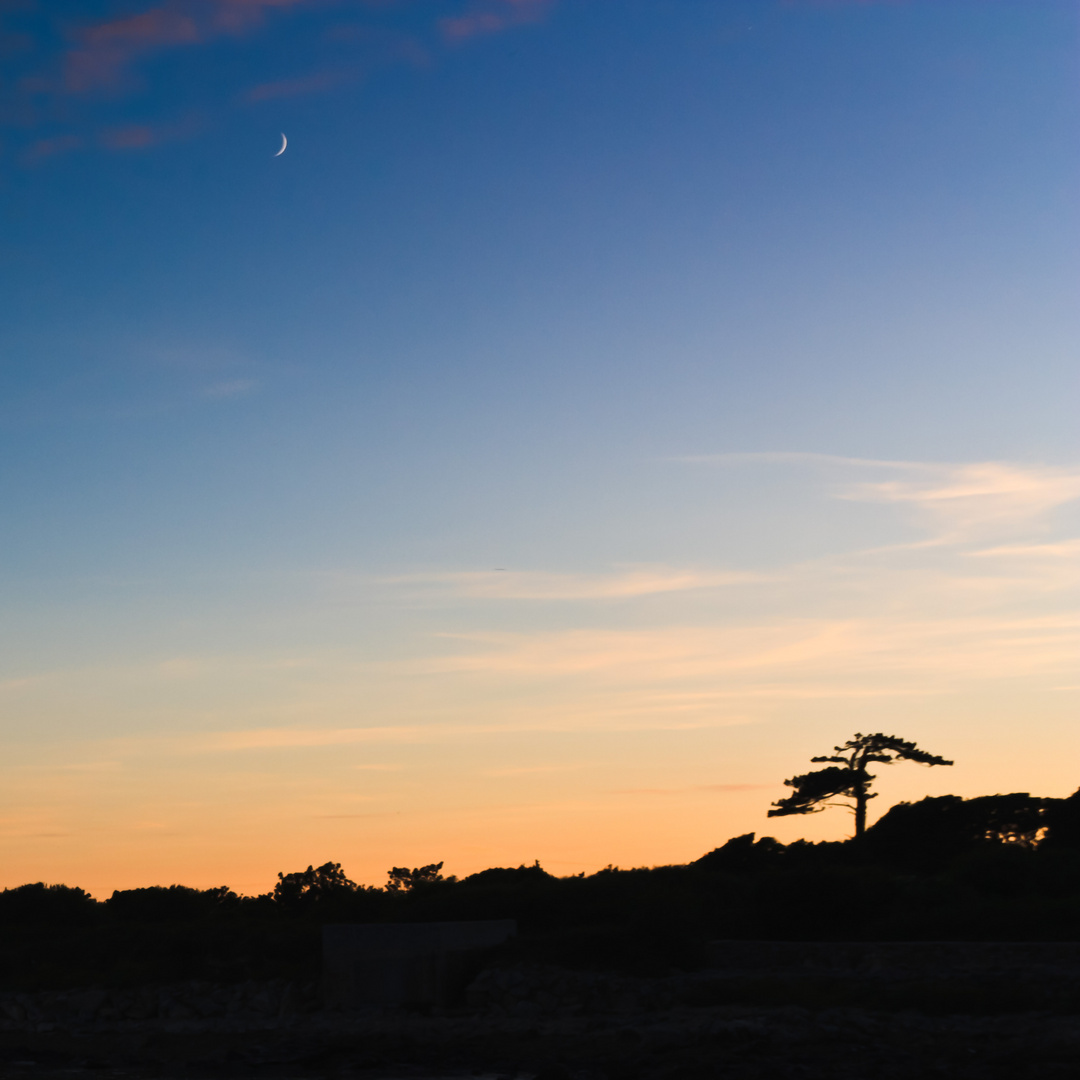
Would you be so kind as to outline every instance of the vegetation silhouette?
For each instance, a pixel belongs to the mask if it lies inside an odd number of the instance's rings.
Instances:
[[[444,880],[439,872],[444,865],[442,861],[422,867],[410,869],[399,867],[395,867],[388,871],[388,879],[386,890],[391,893],[406,892],[432,886]]]
[[[335,902],[351,896],[361,887],[349,879],[339,863],[328,862],[316,869],[311,865],[304,871],[278,874],[278,882],[270,896],[275,905],[282,910],[295,914],[305,913],[320,906],[324,908],[334,906]]]
[[[855,837],[861,837],[866,829],[867,802],[877,794],[869,791],[870,785],[876,777],[867,771],[867,765],[876,763],[891,764],[902,759],[928,765],[953,765],[951,761],[921,750],[914,743],[881,733],[867,735],[857,734],[841,746],[834,747],[834,755],[811,757],[812,763],[831,763],[828,768],[813,771],[784,781],[785,785],[794,789],[793,794],[772,804],[774,808],[767,812],[772,817],[820,812],[831,805],[841,805],[853,809],[855,817]],[[829,802],[838,796],[854,799],[854,804]]]
[[[866,840],[879,857],[896,866],[912,866],[929,869],[938,868],[980,846],[1005,844],[1032,850],[1047,838],[1055,806],[1068,801],[1033,797],[1025,792],[966,799],[951,795],[926,798],[916,803],[903,802],[893,807],[867,831]]]
[[[516,918],[520,936],[504,948],[504,958],[574,967],[657,973],[703,965],[708,942],[719,939],[811,941],[1080,940],[1080,791],[1066,799],[1046,798],[1021,792],[977,797],[937,796],[895,805],[861,835],[845,841],[782,843],[771,837],[737,836],[688,864],[626,869],[610,866],[591,874],[553,876],[537,863],[491,868],[460,878],[443,875],[441,861],[414,868],[392,867],[382,887],[357,884],[336,861],[280,874],[273,890],[258,896],[240,895],[224,886],[199,889],[176,885],[120,890],[100,902],[80,888],[34,883],[0,891],[0,988],[13,989],[279,978],[310,984],[319,978],[322,925],[329,922],[394,922]]]

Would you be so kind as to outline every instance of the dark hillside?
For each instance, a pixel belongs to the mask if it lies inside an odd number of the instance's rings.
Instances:
[[[514,959],[650,975],[700,965],[707,941],[722,939],[810,941],[929,940],[1080,941],[1080,798],[1054,800],[1015,794],[965,800],[951,795],[893,807],[857,841],[785,844],[751,835],[736,837],[688,865],[623,870],[612,866],[588,876],[554,877],[537,865],[489,869],[460,880],[441,877],[441,863],[416,869],[394,868],[386,888],[357,886],[337,863],[281,875],[273,893],[244,898],[223,887],[203,890],[174,886],[120,891],[101,903],[77,888],[31,884],[0,892],[0,989],[31,989],[92,984],[120,985],[198,979],[222,982],[280,978],[306,983],[318,978],[321,925],[327,922],[431,921],[514,918],[520,935],[507,951]]]

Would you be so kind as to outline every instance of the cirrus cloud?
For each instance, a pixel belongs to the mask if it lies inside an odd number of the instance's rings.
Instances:
[[[960,543],[1022,527],[1040,526],[1050,512],[1080,499],[1080,467],[1025,464],[996,461],[957,463],[876,459],[804,452],[765,452],[682,456],[672,459],[683,463],[734,467],[759,464],[804,466],[832,474],[840,481],[831,488],[832,497],[849,501],[889,504],[914,511],[920,521],[933,533],[931,544]],[[885,474],[882,479],[868,480],[839,479],[854,472]]]
[[[986,533],[1031,524],[1055,509],[1080,498],[1080,469],[1021,466],[998,462],[912,467],[914,474],[907,478],[858,483],[837,494],[840,498],[911,506],[936,528],[939,542],[957,542]]]
[[[120,82],[129,64],[141,54],[164,47],[195,44],[204,38],[195,19],[189,14],[173,6],[160,6],[124,18],[96,23],[82,29],[78,35],[79,44],[66,55],[64,63],[64,85],[69,92],[78,93],[115,85]]]
[[[614,600],[635,598],[658,594],[717,588],[761,582],[766,576],[752,572],[705,571],[644,566],[627,568],[615,573],[601,574],[583,574],[501,570],[406,574],[380,579],[383,584],[434,588],[456,596],[481,599],[573,601],[578,600]]]
[[[444,37],[451,41],[461,41],[478,36],[497,33],[517,25],[539,21],[545,16],[552,5],[552,0],[497,0],[485,6],[474,8],[460,15],[443,18],[440,24]]]
[[[256,103],[325,92],[355,80],[357,73],[350,71],[321,71],[302,76],[284,79],[258,84],[247,91],[244,96],[244,100],[251,103]]]

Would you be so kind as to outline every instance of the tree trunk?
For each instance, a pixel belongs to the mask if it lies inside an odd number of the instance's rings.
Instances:
[[[865,791],[858,791],[855,796],[856,803],[855,808],[855,834],[856,838],[860,837],[864,834],[866,826],[867,804],[869,796]]]

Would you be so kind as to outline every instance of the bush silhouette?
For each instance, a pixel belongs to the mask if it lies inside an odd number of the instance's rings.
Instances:
[[[212,916],[226,910],[233,910],[239,905],[239,897],[226,887],[199,890],[178,885],[166,887],[156,886],[114,892],[105,904],[108,914],[118,920],[137,922],[159,922],[192,921]]]
[[[98,913],[98,906],[93,897],[80,888],[63,885],[49,885],[39,882],[3,890],[0,894],[0,923],[43,923],[57,925],[80,925],[94,921]]]

